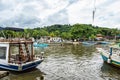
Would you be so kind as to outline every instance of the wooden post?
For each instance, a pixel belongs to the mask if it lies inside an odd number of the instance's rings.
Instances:
[[[23,51],[22,46],[20,42],[19,44],[19,61],[22,61],[23,57],[22,59]]]
[[[32,41],[31,48],[31,58],[33,61],[34,53],[33,46],[33,42]]]
[[[9,47],[8,58],[8,63],[10,63],[10,59],[11,55],[10,51],[12,51],[10,49],[11,45],[9,43]]]
[[[19,55],[21,55],[20,50],[20,42],[19,45]]]

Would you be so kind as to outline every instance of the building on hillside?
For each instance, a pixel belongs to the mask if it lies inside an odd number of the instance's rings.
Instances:
[[[96,40],[100,41],[103,40],[104,40],[104,36],[101,34],[97,34],[96,36]]]

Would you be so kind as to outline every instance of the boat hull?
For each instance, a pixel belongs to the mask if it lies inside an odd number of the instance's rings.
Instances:
[[[82,42],[83,45],[88,46],[92,46],[98,43],[94,42]]]
[[[37,67],[43,60],[37,60],[39,61],[34,61],[29,63],[19,64],[13,64],[11,63],[6,65],[2,64],[0,64],[0,68],[14,71],[24,71],[28,69]]]
[[[48,44],[44,43],[40,43],[38,44],[34,44],[34,47],[42,47],[40,48],[48,47]]]
[[[108,57],[102,53],[101,54],[103,61],[107,62],[107,63],[112,65],[120,68],[120,62],[113,59],[111,59],[110,63],[108,63]]]

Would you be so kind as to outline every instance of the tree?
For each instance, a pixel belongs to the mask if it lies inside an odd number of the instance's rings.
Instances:
[[[64,39],[71,39],[72,38],[72,34],[69,32],[62,32],[61,37]]]
[[[55,37],[55,36],[54,32],[51,32],[49,36],[54,37]]]
[[[60,35],[60,32],[61,31],[57,30],[54,32],[57,37],[61,36]]]
[[[91,40],[95,40],[96,37],[93,33],[90,37]]]

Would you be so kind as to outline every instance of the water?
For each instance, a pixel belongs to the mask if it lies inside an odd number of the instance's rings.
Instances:
[[[17,73],[18,72],[11,72],[10,70],[10,75],[2,79],[3,80],[120,80],[120,73],[118,68],[111,66],[105,63],[103,63],[103,61],[99,53],[96,51],[96,47],[95,46],[91,46],[73,45],[66,45],[62,46],[51,46],[45,49],[45,54],[46,58],[45,58],[44,62],[37,67],[38,68],[29,71]],[[37,49],[36,48],[36,53],[40,51],[42,51],[43,50]]]

